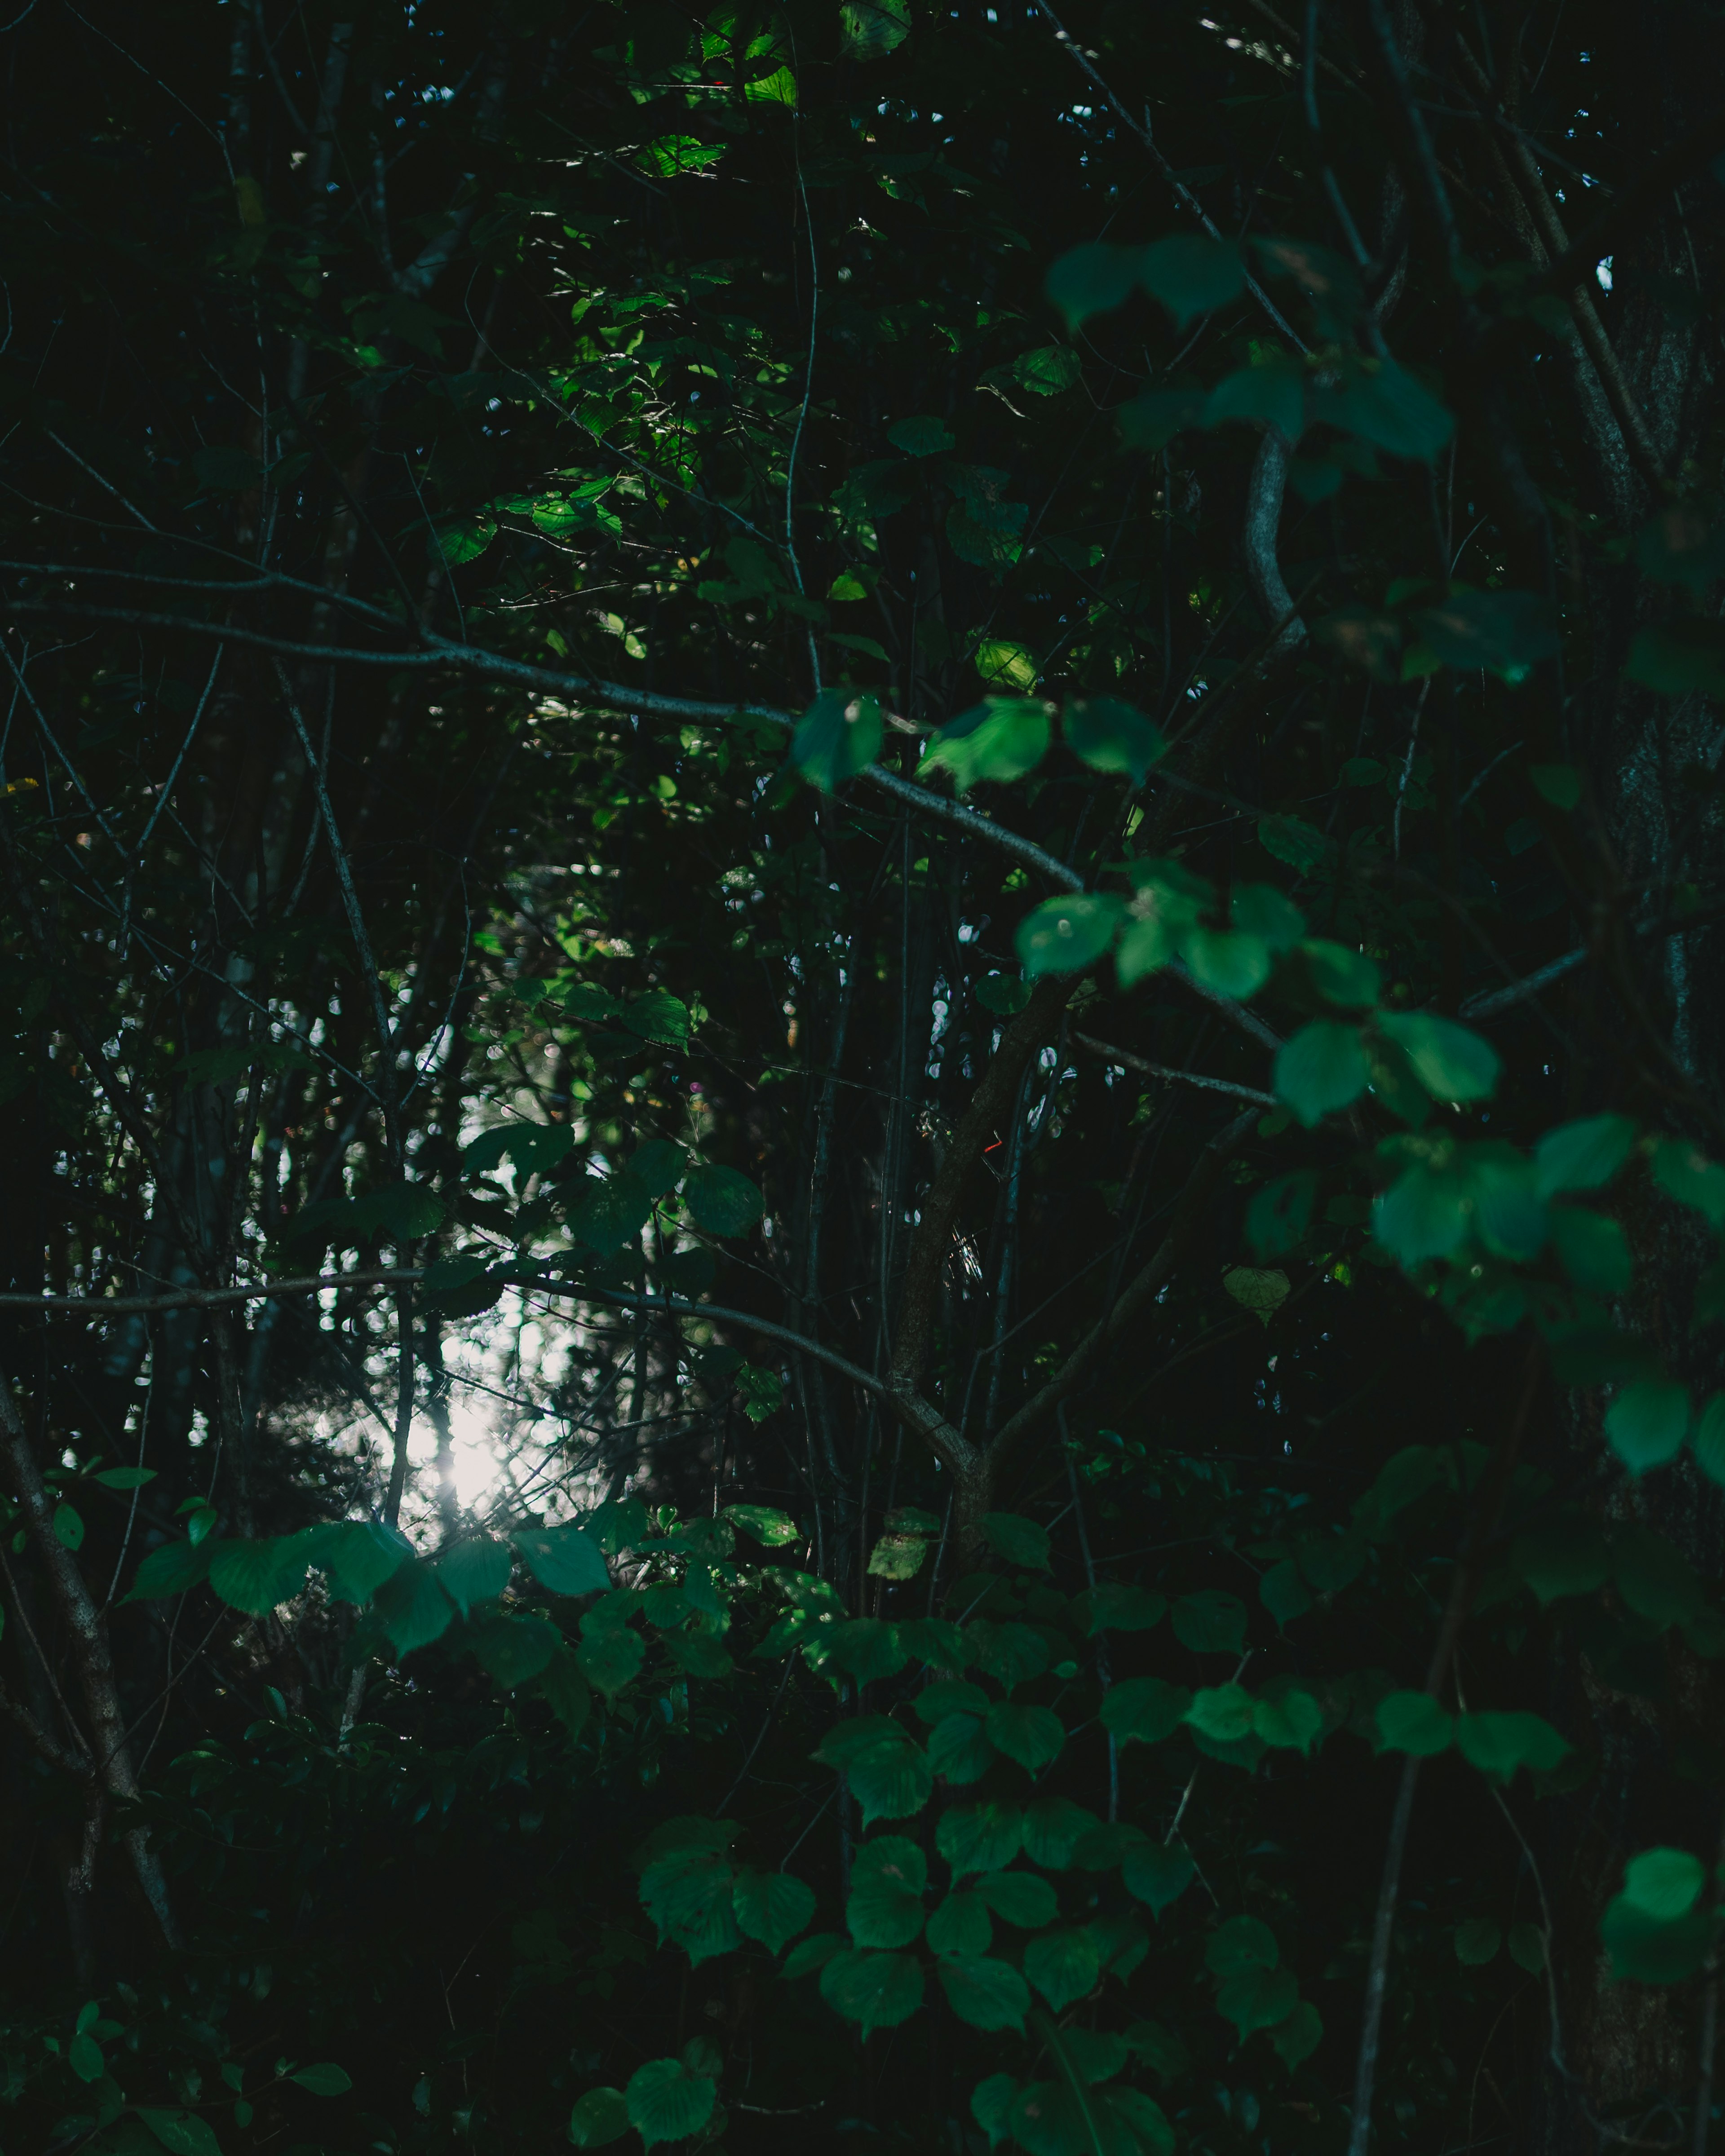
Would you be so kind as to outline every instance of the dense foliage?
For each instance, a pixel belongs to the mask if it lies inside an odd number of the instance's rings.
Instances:
[[[1720,942],[1722,31],[1704,9],[1358,0],[1305,8],[867,0],[159,6],[128,11],[35,0],[5,26],[0,1088],[13,1132],[0,1231],[0,2149],[134,2156],[883,2143],[959,2156],[1708,2146],[1723,1881],[1725,1069]]]

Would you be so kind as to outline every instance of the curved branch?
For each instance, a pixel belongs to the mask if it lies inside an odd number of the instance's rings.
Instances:
[[[1277,540],[1291,445],[1280,428],[1271,423],[1266,429],[1253,466],[1248,489],[1243,534],[1243,549],[1248,581],[1266,624],[1276,632],[1268,656],[1279,659],[1304,646],[1309,635],[1286,585],[1277,559]]]

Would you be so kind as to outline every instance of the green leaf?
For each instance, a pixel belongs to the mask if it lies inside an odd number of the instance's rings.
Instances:
[[[1226,1978],[1218,1987],[1216,2004],[1219,2013],[1235,2024],[1242,2041],[1257,2030],[1272,2028],[1291,2015],[1298,2003],[1298,1982],[1289,1970],[1255,1968],[1244,1969]]]
[[[1632,1119],[1617,1115],[1603,1115],[1563,1125],[1546,1132],[1534,1147],[1537,1194],[1543,1199],[1563,1192],[1599,1188],[1614,1178],[1628,1158],[1638,1129]]]
[[[1414,1165],[1373,1202],[1373,1236],[1377,1243],[1404,1265],[1414,1265],[1430,1258],[1450,1255],[1466,1240],[1472,1221],[1473,1201],[1468,1178],[1459,1163],[1440,1166]]]
[[[562,1642],[556,1626],[542,1618],[528,1615],[506,1616],[493,1611],[474,1623],[469,1635],[475,1655],[489,1675],[504,1689],[512,1689],[540,1675],[550,1663]]]
[[[586,1679],[609,1699],[623,1690],[637,1675],[644,1660],[645,1648],[640,1635],[625,1626],[607,1626],[586,1632],[577,1651],[577,1660]]]
[[[875,1618],[845,1620],[828,1629],[824,1635],[831,1662],[863,1684],[892,1676],[904,1667],[910,1656],[892,1625]]]
[[[844,688],[824,689],[799,723],[792,742],[792,760],[806,778],[823,793],[831,793],[871,765],[878,756],[883,735],[883,721],[880,703],[875,696]]]
[[[1381,1014],[1377,1021],[1380,1030],[1400,1047],[1422,1085],[1437,1101],[1460,1103],[1491,1096],[1501,1070],[1501,1059],[1488,1040],[1453,1020],[1425,1012],[1406,1014]]]
[[[988,1906],[978,1893],[965,1888],[949,1892],[928,1919],[926,1936],[930,1950],[941,1956],[975,1957],[986,1954],[993,1941],[993,1925]]]
[[[1148,1906],[1157,1917],[1179,1897],[1197,1875],[1194,1862],[1183,1846],[1147,1841],[1136,1845],[1127,1852],[1121,1866],[1122,1881],[1128,1893]]]
[[[634,1240],[652,1215],[652,1200],[634,1175],[625,1169],[605,1177],[588,1175],[559,1186],[570,1235],[601,1256],[609,1255]]]
[[[1672,1460],[1681,1450],[1691,1425],[1692,1404],[1686,1387],[1669,1378],[1654,1378],[1628,1385],[1607,1410],[1604,1427],[1613,1450],[1633,1474],[1639,1475]]]
[[[1010,2114],[1013,2135],[1030,2156],[1098,2156],[1101,2133],[1096,2123],[1081,2106],[1069,2087],[1054,2082],[1037,2082],[1019,2091]]]
[[[1573,810],[1580,802],[1583,790],[1581,775],[1574,766],[1565,764],[1530,765],[1527,776],[1536,792],[1554,807],[1564,811]]]
[[[924,1918],[922,1898],[927,1885],[927,1864],[921,1848],[903,1836],[884,1836],[865,1843],[856,1851],[846,1912],[847,1926],[859,1947],[896,1948],[911,1944],[922,1932]]]
[[[1312,1608],[1313,1599],[1293,1560],[1285,1560],[1266,1569],[1260,1583],[1260,1601],[1281,1629]]]
[[[578,1738],[592,1712],[591,1692],[573,1650],[560,1642],[540,1681],[539,1691],[572,1740]]]
[[[1692,1443],[1697,1461],[1705,1473],[1717,1483],[1725,1484],[1725,1392],[1715,1394],[1702,1413],[1697,1424]]]
[[[1381,993],[1381,974],[1376,963],[1363,953],[1341,943],[1312,938],[1299,946],[1313,985],[1326,1001],[1344,1009],[1355,1009],[1375,1006]]]
[[[1069,330],[1075,330],[1093,316],[1122,306],[1138,285],[1141,249],[1102,243],[1087,243],[1070,249],[1054,262],[1046,274],[1044,290],[1047,297],[1063,315]]]
[[[801,1531],[790,1515],[772,1507],[739,1504],[725,1507],[722,1516],[766,1547],[780,1547],[801,1540]]]
[[[740,1937],[732,1907],[733,1871],[723,1849],[724,1828],[709,1821],[695,1819],[671,1821],[653,1840],[659,1851],[642,1871],[639,1898],[655,1924],[661,1942],[682,1947],[695,1964],[733,1948]],[[667,1831],[684,1835],[706,1835],[706,1843],[685,1839],[666,1847]]]
[[[916,1696],[912,1706],[919,1718],[932,1726],[952,1713],[963,1713],[980,1719],[988,1711],[989,1697],[978,1686],[960,1680],[945,1680],[928,1686]]]
[[[216,1546],[207,1540],[198,1543],[186,1541],[170,1543],[148,1553],[140,1563],[127,1601],[146,1600],[182,1593],[202,1583],[208,1572]]]
[[[737,1874],[732,1889],[732,1908],[738,1928],[746,1937],[757,1939],[776,1954],[811,1921],[817,1903],[814,1892],[802,1879],[783,1872],[764,1873],[750,1871]]]
[[[567,2137],[579,2148],[599,2148],[621,2138],[629,2130],[630,2123],[626,2102],[621,2092],[606,2086],[587,2092],[572,2107]]]
[[[648,2061],[633,2074],[624,2094],[629,2120],[642,2137],[645,2148],[689,2138],[706,2125],[713,2111],[716,2094],[712,2079],[692,2071],[679,2059],[663,2058]]]
[[[691,1029],[691,1013],[681,999],[665,991],[653,991],[632,1001],[620,1013],[621,1025],[645,1041],[680,1048],[686,1044]],[[633,1173],[632,1165],[624,1173]]]
[[[348,2092],[353,2085],[351,2076],[339,2064],[321,2061],[293,2072],[289,2077],[295,2084],[317,2096],[333,2097]]]
[[[1005,1922],[1020,1929],[1037,1929],[1053,1922],[1058,1912],[1057,1897],[1051,1884],[1039,1875],[1019,1870],[990,1873],[978,1881],[976,1892],[983,1904]]]
[[[1712,696],[1725,696],[1725,623],[1707,617],[1688,617],[1643,627],[1634,638],[1625,671],[1626,677],[1666,694],[1681,696],[1698,691]]]
[[[1260,937],[1235,930],[1221,930],[1198,925],[1189,931],[1183,939],[1182,954],[1192,974],[1200,986],[1240,1002],[1250,998],[1268,979],[1273,967],[1270,947]]]
[[[1463,591],[1415,616],[1429,648],[1444,665],[1466,670],[1486,670],[1511,685],[1519,685],[1541,661],[1556,656],[1560,648],[1555,608],[1543,596],[1529,591]]]
[[[1634,1262],[1621,1224],[1611,1217],[1582,1206],[1563,1204],[1553,1207],[1549,1215],[1550,1235],[1558,1258],[1570,1281],[1584,1292],[1605,1296],[1621,1295],[1630,1286]]]
[[[1273,362],[1245,367],[1225,376],[1211,392],[1205,406],[1203,424],[1209,429],[1235,420],[1279,429],[1291,444],[1297,442],[1304,429],[1305,403],[1303,377],[1296,367]]]
[[[138,2107],[137,2114],[171,2156],[222,2156],[219,2144],[213,2132],[206,2121],[187,2110]]]
[[[1323,2033],[1323,2023],[1317,2007],[1303,1999],[1286,2019],[1269,2030],[1270,2040],[1284,2065],[1291,2073],[1317,2049]]]
[[[446,562],[457,566],[483,553],[495,536],[498,527],[495,519],[488,516],[482,515],[442,525],[436,534],[440,552]]]
[[[865,2040],[876,2027],[895,2027],[904,2021],[921,2005],[924,1994],[923,1970],[915,1957],[904,1953],[840,1950],[824,1964],[820,1974],[820,1990],[827,2003],[847,2020],[860,2022]]]
[[[1430,462],[1446,446],[1454,430],[1454,417],[1405,370],[1387,358],[1349,377],[1338,388],[1308,390],[1309,417],[1334,426],[1389,454]]]
[[[1165,305],[1178,331],[1199,315],[1224,305],[1244,288],[1245,273],[1236,247],[1202,234],[1181,233],[1160,239],[1141,250],[1137,275],[1144,287]]]
[[[1397,1751],[1423,1758],[1435,1756],[1448,1748],[1455,1737],[1455,1720],[1429,1693],[1409,1690],[1394,1692],[1378,1703],[1376,1717],[1381,1748]]]
[[[1307,1757],[1322,1733],[1324,1717],[1318,1702],[1309,1692],[1291,1687],[1274,1697],[1259,1699],[1255,1705],[1252,1724],[1253,1733],[1271,1748],[1295,1749]]]
[[[1011,1863],[1024,1843],[1024,1815],[1014,1804],[991,1804],[950,1807],[941,1815],[937,1829],[937,1847],[956,1876],[1000,1871]],[[1091,1824],[1089,1814],[1084,1815],[1085,1824]]]
[[[377,1237],[401,1246],[434,1230],[444,1218],[444,1204],[426,1185],[402,1183],[387,1186],[359,1197],[324,1200],[304,1206],[288,1225],[287,1238],[290,1242],[321,1243],[341,1250],[353,1247]]]
[[[1636,544],[1636,559],[1644,573],[1656,582],[1684,584],[1697,599],[1725,569],[1725,525],[1709,515],[1699,502],[1673,502],[1643,528]]]
[[[1166,752],[1167,741],[1155,724],[1134,707],[1114,698],[1100,697],[1076,701],[1065,706],[1062,721],[1065,741],[1074,754],[1095,770],[1130,775],[1134,787],[1142,786],[1150,770]]]
[[[1057,2013],[1092,1991],[1101,1974],[1101,1955],[1096,1941],[1086,1929],[1072,1928],[1039,1934],[1027,1943],[1024,1957],[1024,1975]]]
[[[814,1755],[819,1761],[842,1767],[848,1775],[851,1792],[861,1806],[865,1829],[878,1820],[908,1817],[922,1809],[932,1790],[933,1770],[931,1758],[890,1722],[870,1742],[835,1758],[830,1738]],[[964,1721],[965,1717],[955,1716],[942,1725],[942,1731]]]
[[[1172,1625],[1178,1640],[1194,1652],[1240,1654],[1244,1651],[1247,1611],[1240,1599],[1222,1590],[1204,1589],[1183,1596],[1173,1604]]]
[[[1301,910],[1271,885],[1236,885],[1231,895],[1229,916],[1233,927],[1257,937],[1277,954],[1290,950],[1305,937],[1307,923]]]
[[[934,736],[917,770],[919,778],[942,767],[951,773],[956,791],[961,795],[981,780],[1009,783],[1032,771],[1047,753],[1051,737],[1049,707],[1040,701],[991,696],[953,720]]]
[[[113,1489],[131,1489],[140,1487],[157,1478],[157,1471],[141,1467],[117,1467],[97,1471],[91,1479],[104,1486]]]
[[[254,1541],[224,1540],[212,1544],[208,1584],[224,1602],[250,1614],[265,1614],[298,1594],[304,1584],[309,1564],[306,1543],[296,1536]]]
[[[309,1562],[325,1571],[335,1599],[363,1605],[413,1555],[412,1547],[399,1532],[381,1521],[336,1522],[316,1531],[307,1538]]]
[[[99,2080],[106,2071],[106,2062],[100,2044],[86,2032],[80,2030],[70,2041],[67,2051],[67,2060],[74,2072],[81,2081],[89,2083]]]
[[[1202,423],[1207,400],[1202,390],[1187,389],[1146,390],[1117,408],[1121,434],[1131,446],[1151,451],[1161,450],[1178,432]]]
[[[1658,1922],[1672,1922],[1686,1916],[1697,1902],[1706,1883],[1706,1869],[1702,1861],[1688,1851],[1669,1847],[1657,1847],[1638,1853],[1626,1866],[1622,1898],[1628,1906]]]
[[[886,1535],[877,1541],[869,1559],[867,1572],[873,1576],[901,1582],[916,1577],[929,1552],[929,1543],[923,1538],[916,1536]],[[902,1654],[898,1666],[903,1666]]]
[[[1105,1727],[1122,1742],[1159,1743],[1173,1733],[1182,1722],[1191,1702],[1191,1692],[1157,1676],[1129,1679],[1113,1686],[1103,1699],[1100,1716]]]
[[[824,1967],[834,1956],[845,1949],[844,1938],[837,1933],[819,1933],[802,1941],[787,1956],[781,1973],[787,1981],[798,1979]]]
[[[1001,639],[983,639],[972,652],[972,663],[981,679],[998,684],[1002,687],[1028,691],[1034,686],[1040,670],[1030,648],[1017,642]]]
[[[1275,857],[1305,875],[1321,865],[1331,852],[1330,842],[1315,827],[1296,817],[1276,815],[1260,819],[1256,828],[1260,844]]]
[[[1033,1774],[1039,1773],[1058,1756],[1065,1743],[1065,1731],[1058,1716],[1045,1707],[1009,1701],[991,1706],[983,1724],[988,1738],[996,1749]]]
[[[990,1548],[1009,1563],[1029,1568],[1050,1570],[1050,1542],[1045,1530],[1036,1523],[1014,1513],[992,1512],[983,1516],[983,1529]]]
[[[1058,896],[1042,902],[1022,919],[1015,937],[1015,947],[1026,978],[1080,971],[1106,953],[1125,911],[1124,901],[1111,894],[1080,894]]]
[[[1214,1742],[1222,1743],[1237,1742],[1252,1732],[1255,1705],[1250,1695],[1240,1685],[1231,1683],[1197,1691],[1184,1718],[1188,1724]]]
[[[752,1228],[765,1212],[764,1201],[756,1183],[737,1171],[716,1165],[696,1168],[684,1183],[684,1196],[698,1227],[708,1234],[724,1238],[740,1236]]]
[[[1657,1925],[1623,1904],[1620,1897],[1608,1905],[1601,1926],[1601,1936],[1610,1953],[1612,1976],[1655,1984],[1676,1984],[1695,1974],[1701,1968],[1713,1943],[1716,1928],[1706,1913],[1698,1912],[1677,1924]]]
[[[1456,1927],[1453,1938],[1456,1958],[1466,1966],[1483,1966],[1496,1958],[1503,1940],[1501,1925],[1490,1918],[1478,1917],[1466,1920]]]
[[[1011,2075],[1003,2072],[992,2075],[978,2084],[973,2093],[970,2104],[971,2114],[986,2134],[991,2149],[1011,2137],[1010,2112],[1018,2092],[1018,2085]]]
[[[1160,2107],[1149,2096],[1130,2086],[1104,2089],[1097,2101],[1101,2117],[1105,2121],[1111,2116],[1123,2122],[1145,2156],[1174,2156],[1177,2143],[1174,2131]],[[1068,2035],[1069,2049],[1071,2036],[1080,2032],[1074,2030]]]
[[[1654,1147],[1652,1163],[1655,1179],[1674,1199],[1700,1211],[1715,1229],[1725,1228],[1725,1170],[1686,1141],[1661,1137]]]
[[[1009,2029],[1021,2033],[1031,1998],[1024,1978],[1009,1963],[981,1955],[945,1955],[937,1964],[941,1984],[955,2015],[970,2025],[985,2032]]]
[[[1327,1115],[1349,1106],[1366,1089],[1371,1080],[1371,1065],[1359,1029],[1329,1020],[1314,1020],[1284,1043],[1277,1052],[1274,1068],[1273,1091],[1307,1128],[1315,1127]]]
[[[52,1519],[53,1531],[57,1540],[67,1549],[74,1552],[80,1548],[85,1538],[85,1530],[81,1517],[71,1505],[63,1502],[56,1505]]]
[[[1471,1763],[1491,1779],[1506,1783],[1523,1767],[1537,1774],[1548,1774],[1562,1763],[1570,1750],[1566,1742],[1546,1721],[1533,1713],[1517,1711],[1465,1714],[1458,1717],[1455,1734],[1460,1749]]]
[[[846,59],[861,63],[878,59],[892,51],[911,34],[911,21],[909,0],[844,0],[839,10],[842,55]]]
[[[665,1632],[660,1643],[685,1672],[698,1677],[714,1680],[731,1676],[736,1665],[716,1638],[699,1630],[675,1630]]]
[[[1273,1932],[1261,1920],[1247,1916],[1239,1916],[1224,1921],[1211,1936],[1206,1948],[1205,1964],[1210,1974],[1219,1981],[1250,1970],[1273,1970],[1280,1965],[1280,1950]]]
[[[1539,1927],[1529,1922],[1522,1922],[1512,1926],[1509,1934],[1509,1949],[1512,1959],[1528,1974],[1539,1974],[1544,1971],[1548,1960],[1546,1935]]]
[[[970,1643],[958,1625],[945,1620],[922,1618],[901,1621],[896,1628],[901,1640],[911,1656],[924,1665],[943,1671],[957,1671],[967,1666],[970,1658]]]
[[[1255,1256],[1260,1260],[1285,1255],[1296,1248],[1309,1227],[1318,1188],[1318,1177],[1315,1170],[1305,1169],[1275,1178],[1254,1194],[1246,1209],[1245,1234]]]
[[[964,1786],[980,1779],[999,1757],[983,1733],[981,1719],[970,1714],[956,1713],[945,1717],[936,1728],[928,1745],[928,1758],[932,1771],[950,1784]]]
[[[1023,1846],[1035,1863],[1050,1870],[1062,1870],[1070,1866],[1077,1845],[1098,1825],[1095,1815],[1062,1796],[1042,1796],[1028,1805],[1023,1815]]]
[[[1224,1273],[1222,1279],[1223,1290],[1242,1307],[1255,1314],[1267,1325],[1272,1314],[1286,1301],[1291,1287],[1286,1273],[1278,1269],[1235,1267]]]
[[[439,1583],[433,1568],[412,1558],[393,1572],[372,1594],[372,1605],[381,1620],[398,1657],[439,1639],[454,1618],[454,1606]]]
[[[496,1599],[508,1586],[512,1568],[509,1545],[492,1537],[483,1537],[460,1541],[439,1553],[434,1563],[439,1581],[465,1618],[474,1604]]]
[[[608,1591],[612,1582],[599,1545],[587,1531],[572,1524],[548,1529],[517,1530],[511,1538],[535,1578],[550,1592],[565,1596]]]

